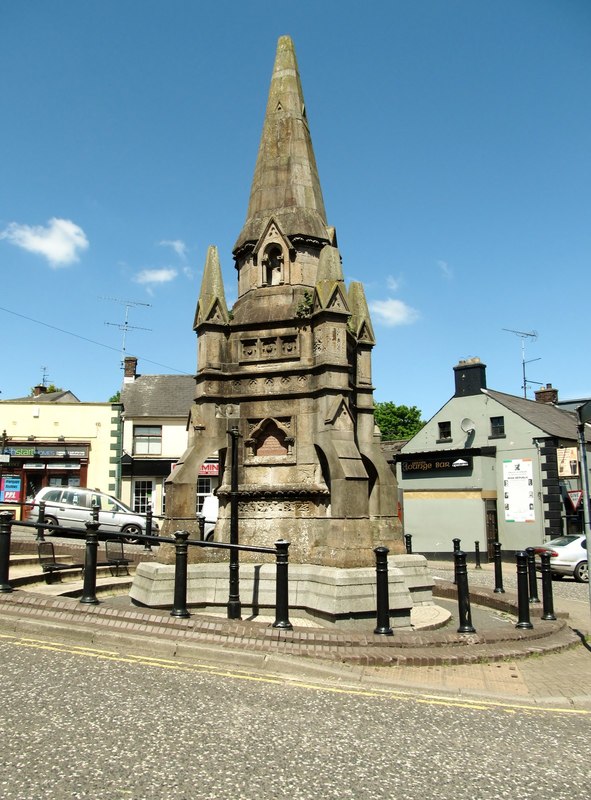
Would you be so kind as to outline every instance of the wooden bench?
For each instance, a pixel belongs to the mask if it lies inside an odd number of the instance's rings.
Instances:
[[[128,566],[131,561],[124,556],[123,543],[120,539],[117,540],[106,540],[105,545],[106,557],[106,561],[111,567],[115,567],[115,576],[119,577],[119,567],[124,566],[126,571],[126,575],[130,575]]]
[[[50,577],[55,573],[71,570],[81,570],[85,567],[83,563],[72,563],[56,561],[54,546],[52,542],[43,541],[38,543],[38,556],[42,571]]]

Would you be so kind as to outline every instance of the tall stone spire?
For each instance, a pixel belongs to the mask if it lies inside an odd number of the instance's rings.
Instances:
[[[299,234],[324,241],[329,241],[325,210],[307,118],[293,42],[289,36],[283,36],[279,39],[266,112],[251,190],[246,221],[234,247],[236,255],[247,243],[256,243],[270,217],[274,217],[284,234],[289,237]]]

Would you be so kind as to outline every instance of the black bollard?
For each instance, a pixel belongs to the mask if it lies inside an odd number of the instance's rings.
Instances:
[[[407,554],[411,554],[413,553],[412,546],[412,535],[410,534],[405,534],[404,536],[406,551]]]
[[[495,582],[494,593],[505,593],[503,585],[501,550],[501,543],[496,540],[493,544],[494,555],[493,556],[494,560]]]
[[[145,532],[146,536],[152,536],[153,514],[152,510],[151,505],[149,505],[146,512],[146,523]],[[144,552],[151,552],[152,548],[149,539],[144,539]]]
[[[454,569],[454,578],[453,583],[457,585],[457,575],[455,566],[456,564],[456,554],[460,551],[460,547],[461,539],[459,538],[455,538],[451,541],[453,542],[453,547]]]
[[[175,539],[175,564],[174,597],[173,608],[169,615],[176,617],[185,618],[190,616],[187,606],[187,575],[188,547],[187,540],[189,536],[189,531],[177,531],[174,533]]]
[[[98,529],[99,525],[98,521],[91,520],[85,523],[87,529],[83,584],[83,592],[79,602],[82,604],[90,604],[95,605],[99,603],[96,594],[96,581],[98,538]]]
[[[394,635],[390,626],[389,611],[388,567],[387,558],[389,549],[383,546],[379,546],[373,549],[376,556],[376,585],[377,607],[377,625],[374,631],[375,634],[388,635]]]
[[[537,580],[535,560],[535,549],[532,547],[527,547],[526,550],[528,574],[529,592],[529,603],[538,603],[540,602],[538,594]]]
[[[36,541],[45,541],[45,535],[44,537],[45,529],[44,525],[45,519],[45,514],[46,508],[45,501],[40,501],[39,505],[38,524],[36,536]]]
[[[12,587],[9,582],[9,571],[10,555],[11,539],[12,513],[9,511],[4,511],[0,513],[0,593],[9,593],[13,591]]]
[[[472,624],[467,570],[466,555],[463,551],[457,551],[454,556],[455,566],[455,571],[457,584],[458,600],[459,626],[457,630],[458,633],[476,633],[475,629]]]
[[[288,550],[290,542],[282,539],[275,542],[276,554],[276,617],[272,627],[291,630],[293,627],[289,619],[288,578]]]
[[[542,619],[547,620],[556,620],[553,604],[553,595],[552,580],[550,562],[551,557],[549,553],[542,553],[541,556],[542,595],[543,599],[543,610]]]
[[[533,626],[530,620],[528,582],[528,575],[527,554],[522,551],[516,552],[517,572],[518,610],[519,619],[515,627],[525,629],[532,629]]]
[[[480,552],[480,546],[478,541],[475,541],[475,569],[482,569],[481,563]]]

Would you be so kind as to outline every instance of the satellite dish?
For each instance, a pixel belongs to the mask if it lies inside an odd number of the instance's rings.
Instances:
[[[463,418],[460,424],[461,429],[463,432],[468,434],[475,431],[475,423],[469,418]]]

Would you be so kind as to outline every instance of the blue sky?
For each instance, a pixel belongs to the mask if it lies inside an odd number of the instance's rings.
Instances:
[[[229,304],[237,298],[231,249],[244,221],[278,36],[288,33],[294,39],[329,224],[336,226],[346,280],[363,280],[377,336],[373,373],[376,400],[417,405],[428,419],[453,393],[453,367],[459,359],[477,356],[486,362],[489,387],[522,395],[521,339],[503,328],[539,333],[525,342],[528,379],[557,386],[562,399],[591,395],[588,353],[591,233],[591,3],[586,0],[402,0],[296,2],[163,0],[5,0],[0,6],[0,74],[2,78],[2,123],[0,127],[0,263],[3,286],[0,315],[4,358],[0,386],[2,400],[28,394],[47,368],[47,379],[87,401],[106,400],[121,384],[120,354],[126,300],[142,303],[128,308],[127,353],[138,355],[140,372],[194,372],[197,342],[191,326],[208,244],[219,246]]]

